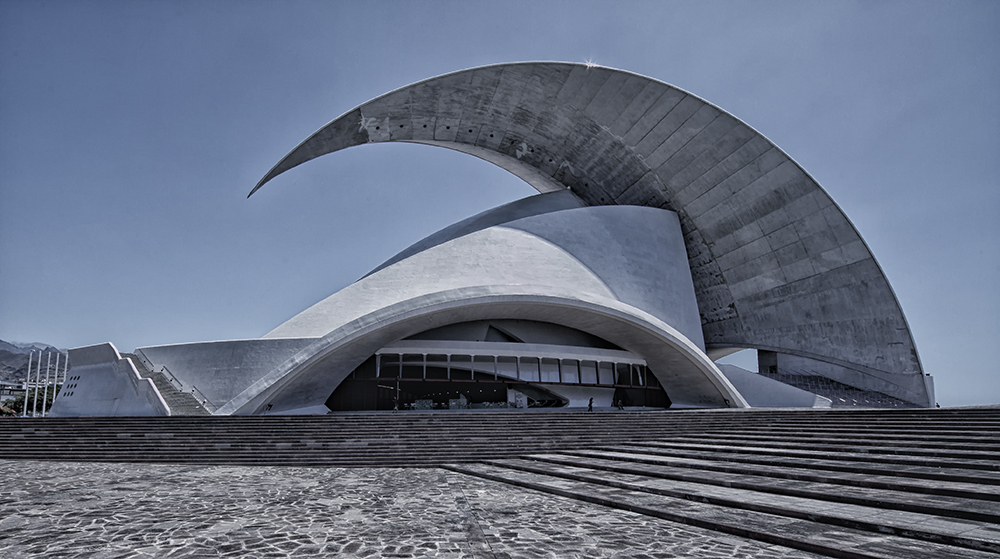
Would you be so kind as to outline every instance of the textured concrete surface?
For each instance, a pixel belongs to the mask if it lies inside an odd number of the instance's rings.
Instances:
[[[8,481],[0,498],[0,557],[132,558],[151,557],[336,557],[549,558],[579,557],[652,558],[692,557],[721,558],[809,558],[811,554],[487,481],[439,469],[374,469],[187,466],[0,461],[0,475]]]
[[[106,343],[69,350],[69,357],[73,364],[59,394],[53,402],[50,415],[56,417],[87,415],[126,416],[170,416],[170,410],[152,381],[141,377],[131,361],[123,358],[113,344]]]
[[[662,82],[615,69],[566,63],[522,63],[487,66],[448,74],[404,87],[361,105],[322,128],[279,162],[253,190],[287,170],[322,155],[360,144],[395,141],[422,143],[469,153],[503,167],[544,193],[569,188],[588,205],[643,205],[671,209],[679,214],[708,349],[752,347],[894,374],[920,375],[922,370],[906,321],[885,276],[857,231],[825,191],[784,152],[739,119],[693,95]],[[928,396],[914,401],[917,405],[934,406]]]

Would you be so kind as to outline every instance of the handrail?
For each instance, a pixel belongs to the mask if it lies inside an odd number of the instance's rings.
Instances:
[[[151,372],[155,370],[155,366],[153,364],[144,354],[140,349],[136,349],[133,354],[137,356],[147,370],[151,371]]]
[[[196,386],[192,385],[191,386],[190,390],[185,390],[182,382],[173,375],[165,365],[162,365],[160,372],[167,378],[171,385],[175,387],[178,391],[187,392],[194,396],[204,408],[213,413],[219,408],[209,400]]]
[[[179,391],[184,391],[184,387],[183,383],[172,374],[166,366],[161,366],[161,370],[159,371],[168,381],[173,387]]]

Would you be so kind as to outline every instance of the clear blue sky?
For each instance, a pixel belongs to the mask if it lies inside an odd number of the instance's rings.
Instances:
[[[530,60],[590,61],[651,76],[695,93],[736,115],[776,142],[819,181],[857,226],[885,271],[909,320],[925,369],[935,376],[941,405],[1000,403],[997,363],[1000,322],[1000,2],[580,2],[60,1],[0,0],[0,339],[72,347],[110,341],[123,350],[168,343],[259,337],[294,314],[350,283],[402,248],[455,220],[535,192],[517,178],[470,156],[414,144],[365,146],[325,157],[287,173],[247,200],[249,190],[285,153],[329,120],[376,95],[427,77],[483,64]]]

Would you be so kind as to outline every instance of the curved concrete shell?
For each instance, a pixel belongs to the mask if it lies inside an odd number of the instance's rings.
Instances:
[[[544,193],[569,188],[587,205],[637,205],[668,209],[679,216],[707,351],[718,354],[729,348],[755,348],[838,367],[877,381],[880,389],[918,405],[932,405],[911,334],[897,300],[876,261],[854,227],[823,189],[779,148],[737,118],[694,95],[657,80],[614,69],[567,63],[519,63],[481,67],[445,75],[401,88],[363,104],[326,125],[288,154],[257,185],[254,192],[279,174],[319,156],[364,143],[399,141],[441,146],[474,155],[510,171]]]
[[[678,219],[673,212],[642,207],[585,207],[568,191],[530,197],[490,211],[422,241],[404,253],[412,252],[305,310],[266,335],[265,339],[315,340],[232,397],[217,410],[217,414],[280,413],[319,408],[348,374],[382,347],[412,335],[443,326],[480,320],[511,319],[552,323],[591,334],[645,359],[675,406],[747,406],[742,397],[705,354],[690,272],[685,265],[683,243]],[[649,248],[667,252],[672,257],[658,258]]]

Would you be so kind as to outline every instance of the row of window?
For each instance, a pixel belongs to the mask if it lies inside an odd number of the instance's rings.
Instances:
[[[647,387],[658,387],[655,376],[650,374],[646,366],[640,364],[553,358],[475,355],[418,354],[391,354],[376,355],[374,371],[360,366],[350,378],[370,378],[373,371],[376,378],[424,379],[439,380],[471,380],[486,377],[495,380],[509,379],[530,382],[565,384]]]

